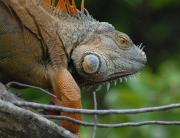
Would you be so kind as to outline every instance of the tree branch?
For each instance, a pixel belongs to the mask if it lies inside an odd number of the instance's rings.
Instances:
[[[94,119],[93,123],[94,121],[93,133],[92,138],[96,138],[97,125],[96,127],[97,119],[98,119],[96,114],[94,114]],[[93,94],[93,100],[94,106],[94,110],[97,110],[97,102],[96,91],[94,91]]]
[[[15,95],[7,91],[5,87],[0,83],[0,137],[3,138],[15,138],[13,137],[23,138],[27,137],[28,138],[40,138],[44,137],[63,138],[77,138],[67,130],[66,130],[62,127],[57,125],[53,122],[45,118],[38,114],[33,112],[16,106],[9,102],[13,102],[19,100]]]
[[[14,104],[21,107],[29,107],[35,109],[39,109],[50,110],[64,112],[73,113],[77,113],[93,115],[95,114],[99,115],[103,115],[120,114],[139,114],[153,112],[168,111],[166,110],[179,109],[180,107],[180,103],[167,105],[155,107],[142,108],[136,109],[132,109],[116,110],[97,110],[81,109],[76,109],[64,107],[60,106],[50,105],[41,104],[29,102],[25,102],[17,101],[12,103]]]
[[[68,131],[61,127],[46,119],[44,118],[53,119],[57,119],[70,121],[78,124],[90,127],[110,128],[129,127],[135,127],[147,125],[173,125],[180,126],[180,121],[154,121],[132,122],[128,122],[116,124],[99,124],[95,119],[95,122],[91,123],[92,122],[85,122],[77,120],[63,116],[55,116],[39,115],[28,110],[26,110],[19,107],[27,107],[33,109],[40,109],[58,111],[62,112],[77,113],[92,115],[100,115],[123,114],[129,115],[134,114],[139,114],[153,112],[168,111],[166,110],[179,109],[180,107],[180,103],[161,106],[157,107],[153,107],[134,109],[112,110],[98,110],[96,108],[97,106],[95,94],[94,95],[95,108],[96,110],[80,109],[76,109],[68,108],[60,106],[40,104],[36,103],[28,102],[23,101],[11,93],[6,91],[5,87],[3,87],[0,83],[0,136],[4,136],[4,135],[8,138],[13,138],[15,133],[18,136],[22,135],[23,137],[27,137],[31,135],[35,138],[39,138],[39,136],[50,137],[56,138],[57,137],[67,137],[71,138],[75,137]],[[10,102],[1,101],[5,100]],[[38,130],[36,131],[34,133],[34,130]],[[8,133],[11,132],[13,133]]]
[[[149,125],[165,125],[180,126],[180,121],[158,121],[160,120],[156,121],[151,121],[135,122],[130,122],[115,124],[107,124],[91,123],[83,121],[76,120],[65,116],[58,116],[46,115],[42,115],[45,117],[49,119],[53,119],[64,120],[70,121],[74,123],[88,127],[94,127],[94,125],[95,125],[100,128],[113,128],[128,127],[135,127]]]

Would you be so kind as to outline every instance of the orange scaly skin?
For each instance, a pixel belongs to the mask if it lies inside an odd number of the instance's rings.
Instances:
[[[77,11],[76,5],[74,0],[72,0],[72,4],[70,4],[69,0],[59,0],[57,6],[56,4],[56,8],[57,8],[62,12],[67,13],[67,12],[72,15],[72,14],[77,15],[78,13],[78,9]],[[52,5],[52,0],[44,0],[45,3],[49,5]]]
[[[67,11],[64,0],[60,0],[58,3],[58,6],[57,6],[62,12],[66,13]]]
[[[56,76],[55,87],[55,91],[54,93],[57,97],[57,99],[53,99],[53,101],[56,105],[60,105],[66,107],[81,109],[82,108],[81,101],[81,95],[80,90],[74,79],[69,72],[65,68],[61,68],[55,75]],[[72,15],[73,14],[77,15],[77,9],[74,0],[72,0],[72,6],[69,1],[70,0],[59,0],[57,5],[56,8],[57,8],[62,12],[68,12]],[[75,124],[67,121],[62,121],[62,126],[69,130],[73,133],[77,135],[80,135],[80,125]],[[82,120],[82,115],[80,114],[74,114],[66,113],[62,112],[61,115],[73,118],[78,120]],[[45,2],[46,3],[50,5],[52,4],[52,1],[50,0],[44,0]],[[67,9],[66,7],[67,5]]]
[[[66,107],[76,108],[79,109],[82,107],[81,104],[81,95],[80,90],[78,86],[73,78],[69,72],[65,68],[61,68],[56,74],[55,88],[55,92],[54,93],[57,97],[58,98],[53,100],[55,104],[60,105]],[[67,121],[63,121],[62,123],[63,127],[67,128],[67,129],[76,134],[79,134],[80,126],[73,123]],[[82,116],[80,114],[66,113],[62,112],[61,115],[70,117],[75,119],[82,120]]]

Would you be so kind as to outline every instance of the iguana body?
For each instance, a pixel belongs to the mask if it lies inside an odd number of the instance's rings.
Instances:
[[[83,87],[115,80],[122,77],[136,73],[143,67],[146,61],[146,57],[143,51],[139,48],[135,46],[131,40],[126,34],[116,31],[112,25],[94,20],[89,14],[85,15],[83,7],[80,11],[75,8],[74,4],[67,6],[67,10],[63,4],[62,5],[63,0],[60,0],[58,6],[58,10],[50,7],[50,1],[48,0],[41,1],[37,0],[0,0],[0,70],[0,78],[2,82],[15,81],[34,85],[51,90],[57,97],[57,99],[53,99],[54,103],[73,108],[81,108],[80,91],[78,85]],[[79,134],[79,126],[68,122],[64,121],[62,125],[76,134]],[[81,115],[77,114],[68,114],[62,113],[62,114],[81,120]],[[66,6],[69,1],[66,0]]]

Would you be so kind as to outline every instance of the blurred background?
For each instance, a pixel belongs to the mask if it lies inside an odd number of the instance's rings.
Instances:
[[[135,44],[143,44],[148,60],[148,62],[144,70],[135,78],[129,80],[128,82],[118,83],[117,86],[112,86],[109,92],[104,88],[97,93],[98,105],[98,109],[118,109],[137,108],[155,106],[170,104],[180,102],[180,0],[85,0],[85,6],[95,19],[108,22],[114,25],[118,30],[128,34],[131,37]],[[97,138],[180,138],[180,127],[174,126],[141,126],[143,127],[131,128],[133,127],[110,129],[97,129]],[[135,115],[115,115],[98,117],[98,121],[101,123],[115,123],[135,121],[156,120],[180,120],[180,113],[177,109],[172,111]],[[32,100],[46,103],[49,99],[49,97],[32,93],[31,89],[26,89],[24,92],[26,98],[31,97]],[[83,108],[93,108],[93,102],[92,93],[86,92],[82,92],[83,102]],[[82,127],[82,137],[89,138],[92,136],[92,132],[90,128]],[[92,121],[94,117],[90,116],[85,116],[85,121]],[[76,0],[79,6],[80,1]],[[27,91],[31,91],[29,95]]]
[[[164,105],[179,102],[180,102],[180,0],[85,0],[85,6],[95,19],[108,22],[114,25],[118,30],[126,33],[131,37],[135,44],[143,44],[148,60],[148,62],[145,68],[136,78],[132,79],[127,82],[118,83],[117,87],[113,86],[108,93],[105,88],[102,91],[98,92],[98,109],[112,109],[135,108]],[[134,128],[104,129],[98,129],[97,134],[97,138],[180,138],[180,127],[171,126],[144,126],[142,127]],[[180,113],[177,109],[173,111],[154,113],[150,113],[142,115],[130,115],[126,116],[118,115],[98,117],[100,123],[116,123],[134,121],[157,120],[180,120]],[[92,99],[92,94],[87,95],[84,91],[83,95],[85,108],[93,108]],[[82,132],[85,138],[90,138],[91,135],[89,129],[83,127]],[[87,116],[86,120],[91,120],[93,119]]]

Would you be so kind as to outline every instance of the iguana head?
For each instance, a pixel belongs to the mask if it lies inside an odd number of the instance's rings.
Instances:
[[[107,82],[115,81],[120,78],[121,78],[135,74],[143,68],[146,62],[146,56],[141,47],[142,46],[136,46],[130,38],[129,36],[124,33],[118,31],[114,29],[114,27],[107,23],[102,22],[103,23],[100,23],[95,32],[91,33],[87,37],[86,39],[75,48],[72,54],[72,59],[76,70],[82,79],[81,78],[80,84],[83,85],[92,85]]]
[[[69,5],[69,3],[64,4],[60,3],[58,7],[59,7],[60,13],[58,13],[59,19],[59,27],[57,31],[64,45],[65,50],[68,56],[70,63],[71,72],[77,82],[82,86],[87,86],[107,82],[109,82],[135,74],[143,68],[146,62],[146,56],[141,47],[142,46],[136,46],[133,42],[129,37],[129,36],[124,33],[117,31],[113,26],[108,23],[103,22],[99,22],[92,18],[87,11],[83,7],[84,2],[82,2],[81,11],[77,10],[75,4]],[[73,13],[73,8],[75,10]]]

